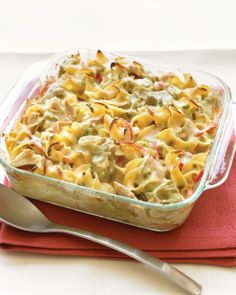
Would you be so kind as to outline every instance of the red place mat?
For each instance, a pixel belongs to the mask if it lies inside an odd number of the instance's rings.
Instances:
[[[99,233],[146,251],[153,255],[170,262],[179,262],[211,264],[229,266],[236,266],[236,183],[235,179],[236,171],[236,159],[235,157],[230,175],[226,183],[217,188],[204,192],[193,209],[187,221],[180,227],[174,231],[163,233],[154,232],[92,216],[38,201],[32,201],[48,218],[57,223],[80,228]],[[79,238],[62,234],[40,234],[30,233],[18,230],[4,224],[0,224],[0,246],[5,249],[9,250],[48,254],[59,255],[74,255],[95,257],[128,258],[124,255],[98,244]]]

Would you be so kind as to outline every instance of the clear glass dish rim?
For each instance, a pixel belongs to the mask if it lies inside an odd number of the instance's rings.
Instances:
[[[128,59],[137,60],[145,64],[167,67],[184,72],[190,72],[201,73],[210,77],[218,81],[224,89],[224,95],[228,100],[227,109],[224,102],[224,107],[219,123],[214,141],[209,154],[205,168],[204,173],[198,186],[191,197],[177,203],[171,204],[150,203],[145,201],[132,199],[127,197],[114,194],[82,186],[61,180],[54,179],[49,177],[29,172],[16,168],[7,162],[0,152],[0,162],[5,169],[9,169],[23,175],[30,176],[39,180],[45,181],[53,184],[62,185],[62,186],[72,188],[77,191],[91,192],[95,195],[97,194],[101,197],[116,199],[126,203],[130,203],[144,207],[148,207],[152,209],[158,209],[165,211],[174,210],[183,207],[196,201],[201,195],[205,189],[208,175],[211,167],[213,156],[217,148],[222,131],[230,115],[230,106],[232,102],[232,97],[230,89],[225,82],[215,75],[207,72],[186,67],[178,67],[178,66],[166,63],[154,61],[148,59],[122,54],[122,56]],[[37,80],[39,81],[56,61],[65,54],[71,54],[77,51],[80,52],[95,53],[98,51],[94,49],[78,48],[66,50],[55,54],[49,59],[47,64]],[[120,54],[103,51],[106,55],[116,57],[121,56]],[[34,91],[37,84],[37,81],[36,81],[28,96]],[[11,89],[3,100],[3,103],[10,94]]]

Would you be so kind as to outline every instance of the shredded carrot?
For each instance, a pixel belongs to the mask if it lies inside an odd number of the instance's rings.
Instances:
[[[115,161],[118,166],[123,167],[124,167],[126,163],[126,159],[123,155],[121,156],[116,156]]]
[[[210,123],[207,127],[203,129],[199,132],[195,135],[197,136],[202,136],[204,133],[208,133],[215,129],[217,127],[217,123],[213,122],[214,123]]]
[[[179,164],[179,168],[181,171],[184,165],[184,163],[180,162]]]
[[[101,83],[103,79],[103,77],[101,73],[99,71],[96,75],[96,79],[98,83]]]
[[[56,81],[55,80],[54,78],[51,78],[47,80],[40,93],[40,96],[43,96],[46,92],[48,89],[50,85],[51,84]]]
[[[204,172],[203,168],[198,174],[195,178],[194,176],[194,181],[197,182],[199,182],[201,179],[204,173]]]

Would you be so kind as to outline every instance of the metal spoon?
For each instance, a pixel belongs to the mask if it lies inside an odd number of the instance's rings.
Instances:
[[[106,246],[129,256],[140,262],[150,266],[163,274],[170,280],[191,294],[201,294],[201,285],[196,282],[186,275],[169,264],[158,259],[144,252],[125,244],[107,237],[94,233],[80,229],[65,226],[56,224],[48,220],[37,207],[32,204],[29,200],[12,190],[1,184],[0,185],[0,221],[22,230],[27,231],[41,233],[60,232],[80,237]]]

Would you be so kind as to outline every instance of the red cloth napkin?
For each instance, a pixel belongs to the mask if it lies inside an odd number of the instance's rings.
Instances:
[[[230,266],[236,266],[236,183],[235,179],[236,171],[236,159],[235,157],[231,172],[227,182],[218,188],[205,192],[197,202],[186,222],[180,227],[174,231],[163,233],[154,232],[115,222],[45,203],[37,201],[32,201],[50,219],[55,222],[96,232],[118,240],[148,252],[167,261],[174,262],[200,263]],[[10,250],[59,255],[75,255],[95,257],[126,258],[124,255],[100,245],[86,240],[67,235],[59,234],[40,234],[30,233],[18,230],[4,224],[0,224],[0,244],[2,248]]]

